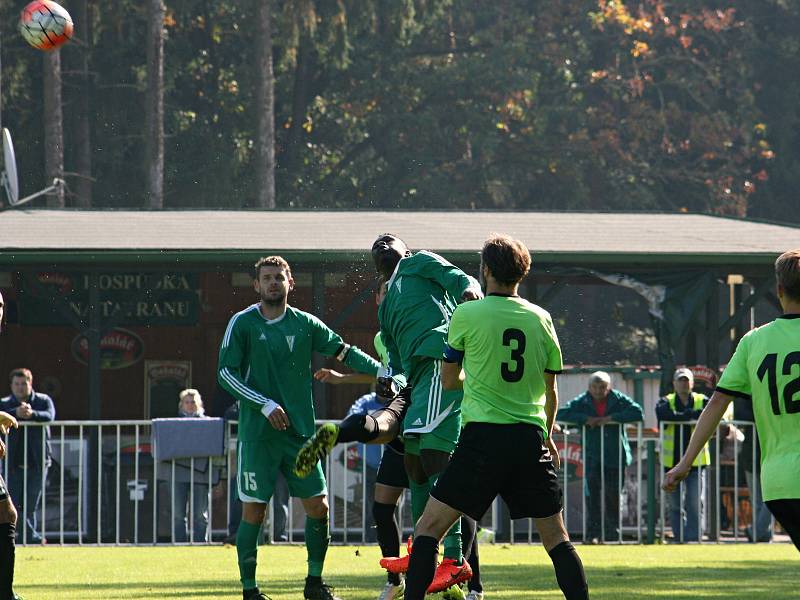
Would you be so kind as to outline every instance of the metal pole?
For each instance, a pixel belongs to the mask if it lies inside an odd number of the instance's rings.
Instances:
[[[660,510],[661,536],[662,544],[665,540],[665,532],[666,528],[665,515],[665,493],[662,487],[659,485]],[[659,455],[659,464],[660,468],[659,473],[659,478],[663,474],[664,468],[664,435],[665,427],[663,422],[659,422],[659,446],[660,450]]]
[[[348,504],[347,500],[348,488],[348,460],[350,444],[345,444],[344,451],[345,451],[343,469],[343,494],[344,498],[343,505],[343,523],[344,527],[343,534],[343,541],[346,545],[348,541]]]
[[[42,521],[41,528],[41,544],[46,543],[46,477],[47,473],[46,462],[46,446],[45,439],[47,431],[44,425],[39,427],[41,428],[41,454],[42,458],[41,481],[41,517]]]
[[[582,495],[582,542],[586,543],[587,516],[586,513],[586,495],[587,483],[586,478],[587,474],[586,453],[586,425],[581,425],[581,450],[582,472]]]
[[[713,507],[713,514],[715,526],[715,538],[718,543],[721,537],[721,525],[720,521],[721,513],[720,507],[715,506],[718,501],[721,505],[720,480],[719,474],[720,470],[720,440],[718,434],[715,438],[715,442],[714,446],[715,450],[715,467],[713,471],[715,474],[714,481],[715,497],[716,501]]]
[[[139,431],[139,425],[135,424],[135,443],[134,466],[134,543],[138,545],[139,541],[138,531],[139,527],[139,454],[140,450]]]
[[[79,425],[78,466],[78,514],[77,518],[78,524],[78,540],[79,546],[83,544],[83,469],[83,454],[84,444],[83,425]]]
[[[655,450],[656,444],[656,440],[649,440],[646,442],[647,452],[647,480],[648,478],[647,493],[647,544],[653,544],[655,540],[656,510],[656,490],[655,486],[656,478],[656,454]]]
[[[25,426],[23,429],[23,449],[24,453],[23,464],[24,468],[23,479],[23,509],[22,514],[17,517],[21,517],[23,532],[23,545],[27,545],[27,522],[28,524],[27,514],[29,510],[28,497],[28,431],[29,427]]]
[[[102,528],[101,524],[102,512],[102,432],[103,426],[99,424],[97,429],[98,435],[97,460],[97,545],[100,545],[102,541]]]
[[[115,542],[118,546],[120,543],[120,499],[121,461],[121,426],[117,423],[116,430],[116,490],[115,523]]]
[[[601,528],[600,539],[602,543],[606,543],[606,512],[605,481],[606,477],[605,470],[606,465],[605,464],[605,425],[601,425],[600,428],[600,483],[601,516]]]
[[[60,430],[60,473],[59,496],[60,515],[59,532],[59,542],[62,546],[64,543],[64,474],[65,470],[64,463],[64,448],[65,444],[64,425],[61,425]]]

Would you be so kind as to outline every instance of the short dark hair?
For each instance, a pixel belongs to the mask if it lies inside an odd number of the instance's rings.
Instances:
[[[28,381],[32,381],[32,373],[30,369],[24,368],[16,368],[10,372],[9,379],[11,382],[16,377],[24,377]]]
[[[287,261],[280,256],[274,255],[276,256],[269,256],[260,258],[254,265],[253,275],[254,279],[259,279],[261,267],[266,266],[271,266],[280,268],[285,270],[288,277],[291,277],[291,270]]]
[[[775,261],[775,271],[777,282],[782,286],[789,297],[795,300],[800,300],[800,249],[795,249],[784,253]]]
[[[506,235],[492,234],[485,242],[481,254],[482,264],[487,267],[497,282],[504,285],[513,285],[518,283],[530,272],[531,262],[530,252],[522,242]]]

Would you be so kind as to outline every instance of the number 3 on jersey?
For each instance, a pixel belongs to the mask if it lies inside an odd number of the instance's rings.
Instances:
[[[773,414],[781,415],[780,400],[777,378],[778,362],[778,356],[775,352],[766,355],[758,369],[757,374],[759,380],[763,381],[766,374]],[[800,391],[800,375],[785,384],[782,394],[784,408],[786,414],[800,413],[800,398],[794,399],[794,395]],[[782,375],[791,375],[794,365],[800,366],[800,351],[788,353],[783,362],[782,369]]]
[[[524,332],[515,328],[508,328],[503,333],[503,345],[511,348],[511,355],[510,357],[513,362],[513,370],[510,362],[505,362],[501,363],[501,375],[504,380],[508,382],[518,382],[522,379],[524,371],[524,360],[523,356],[526,348],[526,338]]]
[[[255,475],[255,472],[243,472],[245,490],[250,491],[257,491],[257,487]]]

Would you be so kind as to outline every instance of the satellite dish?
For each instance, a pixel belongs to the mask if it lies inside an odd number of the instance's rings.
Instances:
[[[7,128],[2,128],[2,139],[4,162],[4,169],[0,175],[0,182],[5,190],[9,203],[12,207],[16,207],[36,198],[64,188],[65,184],[64,180],[57,178],[53,179],[52,185],[40,191],[23,198],[19,198],[19,186],[16,161],[14,149],[10,132]]]
[[[2,139],[4,162],[3,172],[0,176],[0,181],[5,190],[9,202],[12,206],[17,204],[19,197],[19,189],[16,159],[11,134],[7,128],[2,128]]]

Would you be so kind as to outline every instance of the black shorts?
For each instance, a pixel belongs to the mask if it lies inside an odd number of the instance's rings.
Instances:
[[[431,493],[436,499],[477,520],[481,518],[489,508],[498,494],[505,500],[513,519],[529,517],[542,518],[558,514],[562,508],[562,490],[545,441],[545,432],[537,426],[522,423],[505,425],[486,423],[468,423],[462,431],[460,439],[448,465],[438,479]]]
[[[0,475],[0,501],[3,501],[8,499],[9,497],[8,490],[2,475]]]
[[[404,464],[404,455],[398,452],[386,444],[376,478],[376,482],[387,486],[401,488],[408,488],[409,484],[407,475]]]
[[[800,499],[782,499],[778,500],[771,500],[765,502],[770,511],[788,534],[798,550],[800,550]]]

